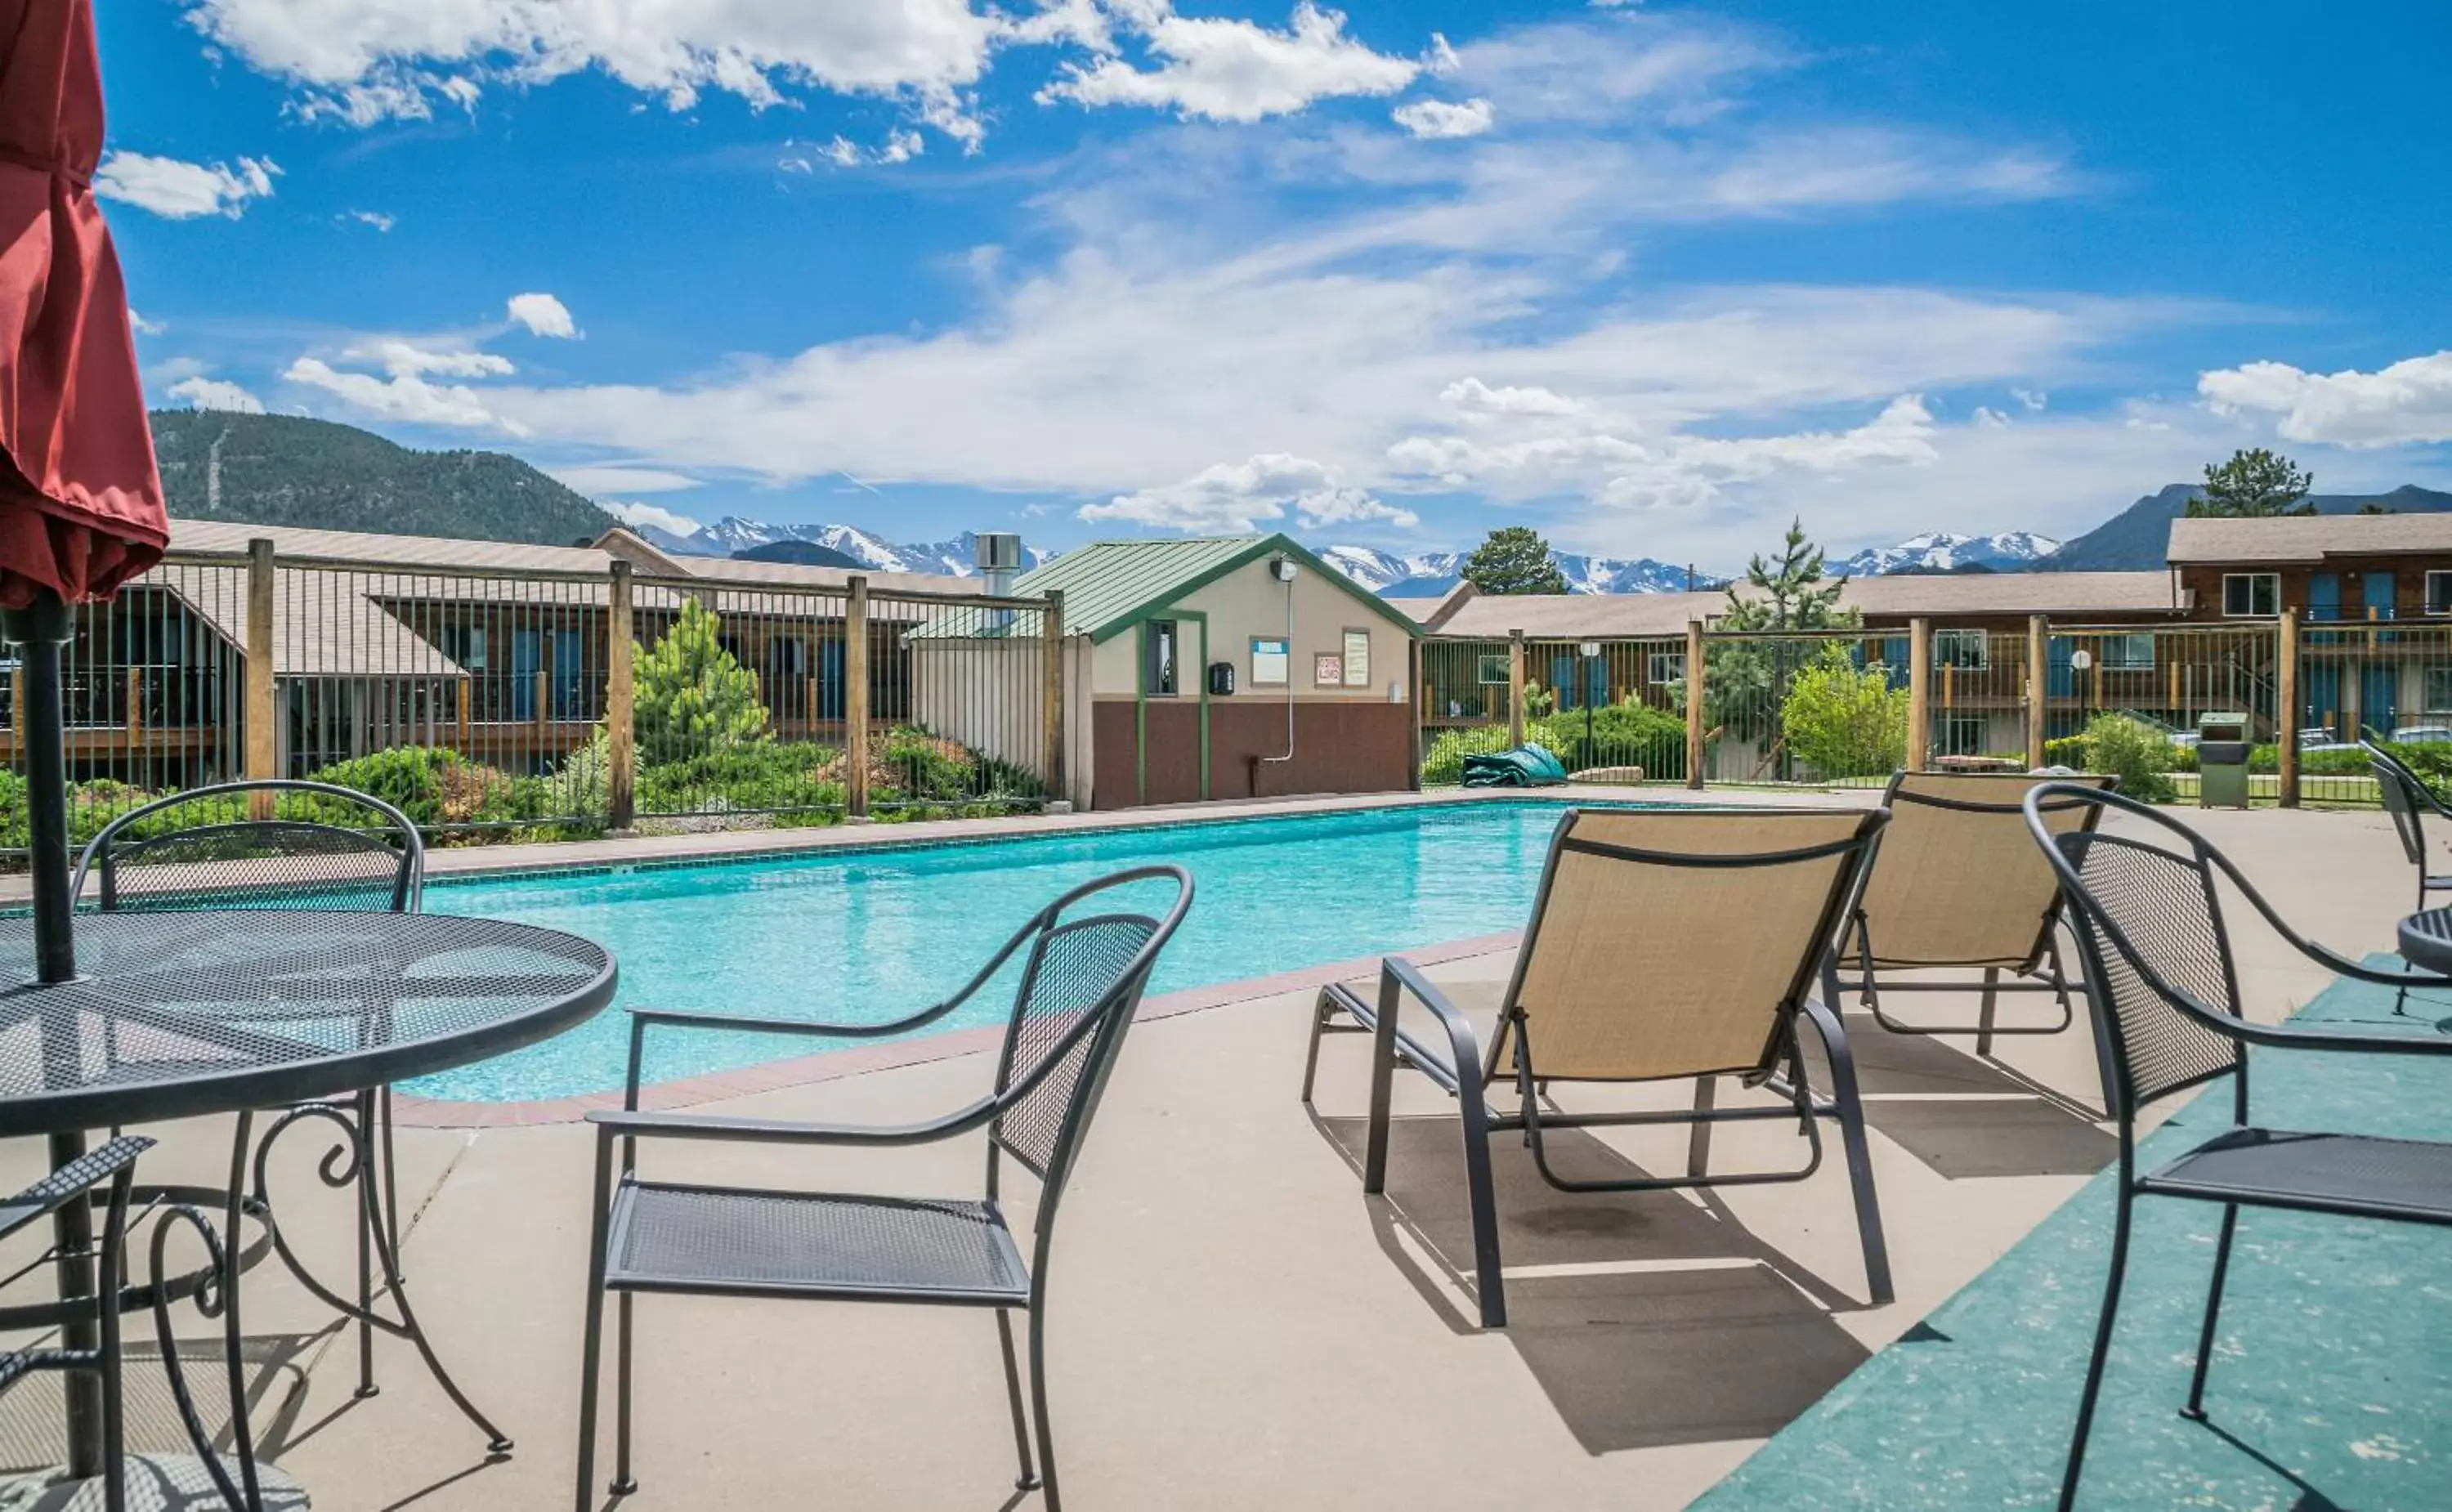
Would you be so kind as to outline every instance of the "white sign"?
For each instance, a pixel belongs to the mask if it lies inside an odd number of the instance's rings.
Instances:
[[[1351,688],[1368,688],[1372,682],[1370,660],[1370,638],[1367,631],[1350,629],[1343,632],[1342,685]]]
[[[1315,684],[1320,686],[1341,686],[1344,680],[1343,658],[1336,654],[1319,654],[1315,656]]]
[[[1251,647],[1251,681],[1254,686],[1284,686],[1289,682],[1290,654],[1288,642],[1284,638],[1255,638]]]

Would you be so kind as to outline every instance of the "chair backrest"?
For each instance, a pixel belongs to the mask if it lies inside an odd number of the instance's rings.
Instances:
[[[196,788],[150,802],[114,819],[89,843],[80,859],[72,895],[106,912],[235,908],[412,912],[419,906],[425,851],[414,823],[396,808],[369,795],[328,784],[269,779]]]
[[[1782,1051],[1790,1016],[1810,986],[1858,883],[1874,836],[1889,817],[1879,809],[1678,808],[1568,811],[1554,832],[1538,893],[1504,1004],[1511,1016],[1493,1038],[1486,1073],[1493,1079],[1513,1073],[1513,1015],[1520,1012],[1532,1068],[1543,1079],[1629,1081],[1770,1069]]]
[[[2059,881],[2027,835],[2022,804],[2029,790],[2047,781],[2065,780],[2107,791],[2117,778],[2099,775],[2063,779],[2022,774],[1902,773],[1894,777],[1883,799],[1892,820],[1881,835],[1854,918],[1876,968],[1974,967],[2032,968],[2044,950],[2058,909]],[[2090,805],[2066,802],[2051,804],[2047,816],[2057,831],[2091,828],[2100,810]]]
[[[2179,1006],[2184,998],[2204,1014],[2240,1017],[2242,1001],[2214,873],[2238,874],[2206,841],[2170,815],[2112,794],[2064,782],[2036,787],[2027,799],[2028,833],[2060,880],[2085,960],[2085,984],[2110,1048],[2124,1121],[2154,1099],[2233,1070],[2240,1065],[2244,1044],[2194,1019]],[[2091,825],[2071,831],[2048,824],[2050,805],[2073,801],[2131,815],[2162,833],[2105,833]]]
[[[1027,947],[997,1072],[996,1094],[1019,1093],[991,1124],[992,1148],[1010,1155],[1041,1179],[1041,1223],[1059,1194],[1159,953],[1179,925],[1193,897],[1193,878],[1179,866],[1153,866],[1120,872],[1074,889],[1043,910],[999,953],[999,961]],[[1160,913],[1121,911],[1115,893],[1138,884],[1174,884],[1174,897]]]
[[[2393,755],[2363,739],[2359,744],[2367,752],[2372,775],[2377,781],[2383,809],[2389,816],[2408,860],[2423,869],[2425,862],[2422,817],[2422,791],[2415,775]]]

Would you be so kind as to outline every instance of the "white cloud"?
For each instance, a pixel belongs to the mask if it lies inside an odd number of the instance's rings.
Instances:
[[[649,526],[682,537],[695,536],[702,527],[702,522],[694,518],[644,502],[604,499],[598,501],[600,506],[626,524],[633,526]]]
[[[583,465],[546,469],[553,477],[575,491],[593,496],[619,492],[656,493],[679,491],[700,486],[700,479],[669,470],[616,463]]]
[[[550,293],[531,292],[512,296],[507,303],[507,319],[524,326],[534,336],[557,339],[576,339],[579,334],[570,311],[560,300]]]
[[[1078,517],[1090,522],[1115,520],[1165,529],[1229,534],[1249,533],[1284,519],[1291,505],[1305,529],[1377,520],[1407,527],[1419,522],[1411,511],[1386,504],[1365,490],[1341,484],[1336,470],[1311,460],[1286,454],[1264,454],[1238,463],[1216,463],[1180,481],[1118,496],[1106,502],[1081,506]]]
[[[1492,129],[1494,118],[1490,100],[1478,97],[1458,104],[1428,99],[1398,107],[1392,113],[1393,120],[1419,139],[1456,139],[1480,135]]]
[[[1972,422],[1979,425],[1988,427],[2003,427],[2013,423],[2006,412],[1987,406],[1977,406],[1972,413]]]
[[[1038,95],[1042,103],[1063,100],[1088,107],[1121,105],[1173,109],[1184,117],[1247,123],[1299,110],[1322,98],[1390,95],[1402,89],[1423,70],[1420,62],[1381,53],[1345,33],[1343,14],[1299,0],[1287,30],[1274,30],[1251,21],[1220,17],[1193,18],[1175,14],[1166,0],[1137,0],[1123,10],[1159,64],[1144,70],[1112,52],[1091,64],[1070,63]]]
[[[493,414],[478,392],[463,384],[433,384],[411,371],[386,379],[366,373],[335,369],[320,359],[308,356],[295,360],[283,374],[287,381],[327,392],[364,413],[410,423],[458,428],[498,428],[512,435],[525,435],[525,426]]]
[[[366,210],[352,210],[346,213],[349,219],[371,227],[379,232],[387,232],[395,227],[396,217],[385,212]]]
[[[1590,407],[1581,402],[1536,385],[1510,385],[1493,388],[1476,377],[1468,376],[1441,389],[1439,398],[1470,418],[1504,415],[1571,416],[1582,413]]]
[[[164,323],[148,320],[131,306],[129,312],[132,330],[137,334],[149,336],[163,334],[168,328]]]
[[[2198,392],[2222,414],[2248,411],[2280,415],[2275,430],[2284,440],[2367,447],[2452,442],[2452,349],[2400,361],[2372,373],[2352,369],[2327,374],[2311,373],[2284,363],[2267,361],[2201,374]]]
[[[2041,391],[2013,386],[2009,390],[2011,397],[2029,412],[2040,412],[2046,409],[2048,403],[2048,395]]]
[[[657,0],[599,4],[544,0],[193,0],[187,18],[212,42],[253,68],[300,88],[299,114],[359,125],[428,116],[436,99],[471,109],[485,85],[538,86],[583,70],[597,70],[678,110],[692,108],[705,89],[727,93],[759,109],[786,102],[786,91],[807,88],[902,100],[931,125],[971,126],[966,99],[1000,41],[1053,40],[1063,28],[1015,23],[965,0]]]
[[[194,408],[249,414],[266,414],[266,406],[259,398],[236,383],[192,375],[170,384],[166,392],[172,398],[183,401]]]
[[[114,151],[103,160],[93,180],[93,190],[102,197],[130,205],[168,219],[189,219],[211,215],[238,218],[250,201],[273,194],[272,179],[283,171],[269,159],[240,157],[235,167],[219,162],[207,165],[123,150]]]
[[[341,354],[347,360],[375,363],[392,377],[409,377],[430,374],[451,377],[476,378],[508,375],[517,370],[510,361],[492,353],[459,347],[426,347],[400,338],[380,338],[352,344]]]

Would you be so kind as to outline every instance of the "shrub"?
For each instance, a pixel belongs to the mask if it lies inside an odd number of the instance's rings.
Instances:
[[[1886,773],[1901,767],[1905,759],[1910,694],[1906,688],[1892,688],[1886,672],[1857,669],[1845,647],[1834,644],[1792,677],[1782,708],[1782,727],[1790,753],[1827,778]]]
[[[718,617],[696,600],[686,601],[673,628],[651,648],[640,647],[635,654],[634,727],[640,762],[652,766],[703,755],[765,736],[768,715],[760,697],[758,678],[720,644]]]
[[[1510,748],[1507,726],[1503,724],[1445,730],[1434,737],[1422,760],[1421,781],[1427,786],[1450,786],[1461,783],[1464,760],[1468,756],[1496,754]]]
[[[1643,767],[1647,779],[1680,780],[1685,776],[1686,729],[1682,717],[1635,700],[1593,709],[1563,711],[1542,723],[1538,736],[1528,728],[1528,737],[1556,752],[1571,772],[1593,767],[1633,765]],[[1587,739],[1587,713],[1590,717],[1591,736]]]
[[[2045,765],[2049,766],[2062,766],[2081,770],[2086,768],[2088,757],[2085,735],[2079,735],[2047,739],[2045,746]]]
[[[957,742],[930,735],[918,727],[902,726],[891,730],[882,749],[881,760],[892,776],[891,784],[920,799],[959,800],[970,796],[979,764],[971,752]]]
[[[683,760],[642,766],[638,772],[636,799],[640,812],[654,814],[715,813],[741,810],[840,809],[845,801],[838,750],[818,743],[759,740],[724,746]]]
[[[405,745],[333,763],[307,774],[310,780],[346,788],[384,799],[423,828],[445,822],[445,771],[465,761],[456,751]],[[307,796],[293,799],[300,816],[330,821],[338,817],[339,806],[322,803]]]
[[[2166,774],[2172,769],[2175,749],[2165,733],[2121,714],[2106,713],[2096,716],[2084,735],[2086,756],[2085,770],[2114,775],[2119,777],[2119,790],[2126,795],[2147,803],[2171,802],[2177,792]]]

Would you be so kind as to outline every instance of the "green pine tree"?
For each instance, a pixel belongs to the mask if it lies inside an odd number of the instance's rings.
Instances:
[[[2185,513],[2190,518],[2262,518],[2314,515],[2316,506],[2304,500],[2314,481],[2313,474],[2301,471],[2291,461],[2264,448],[2239,449],[2228,461],[2205,466],[2203,497],[2189,501]]]
[[[758,678],[721,644],[719,617],[694,599],[685,602],[674,626],[651,647],[641,646],[634,652],[634,725],[638,759],[642,765],[656,765],[707,755],[724,747],[763,737],[769,716],[761,699]]]
[[[1461,575],[1481,594],[1503,596],[1568,593],[1566,578],[1552,559],[1548,542],[1534,530],[1522,526],[1510,526],[1492,531],[1483,543],[1467,557]]]

